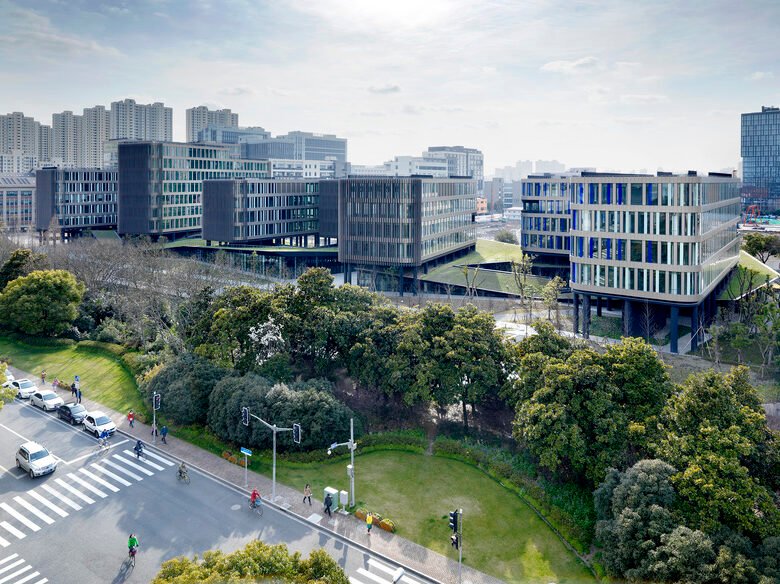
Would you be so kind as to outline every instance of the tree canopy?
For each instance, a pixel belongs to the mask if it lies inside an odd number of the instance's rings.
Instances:
[[[776,255],[780,254],[780,237],[771,234],[759,233],[748,233],[743,238],[743,248],[746,252],[760,260],[761,262],[766,263],[772,255]]]

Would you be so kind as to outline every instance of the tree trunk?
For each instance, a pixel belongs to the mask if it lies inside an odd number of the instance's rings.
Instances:
[[[468,422],[467,409],[467,405],[465,400],[466,399],[462,400],[463,416],[464,427],[467,431],[468,429]]]

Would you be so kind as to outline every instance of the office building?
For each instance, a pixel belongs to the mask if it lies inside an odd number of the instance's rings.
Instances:
[[[386,164],[378,165],[362,165],[350,164],[349,176],[390,176],[390,171]]]
[[[261,127],[252,127],[240,128],[240,127],[209,124],[203,128],[199,129],[195,135],[194,142],[203,143],[212,143],[238,145],[243,142],[248,142],[261,141],[269,139],[271,134]]]
[[[64,236],[73,236],[87,229],[115,229],[117,225],[118,207],[118,174],[116,169],[106,170],[95,168],[45,168],[37,171],[35,178],[37,192],[35,207],[36,211],[35,228],[39,231],[47,231],[54,219]]]
[[[294,159],[303,160],[305,159],[295,157],[296,148],[295,141],[290,139],[276,138],[267,137],[262,139],[251,139],[245,138],[240,145],[240,154],[241,158],[262,160],[267,159],[283,159],[290,160]]]
[[[412,176],[417,175],[430,176],[434,178],[449,178],[449,166],[448,161],[441,158],[431,157],[396,156],[392,161],[386,162],[384,166],[388,169],[388,174],[392,176]]]
[[[487,214],[487,199],[483,197],[476,197],[476,203],[475,211],[477,215],[483,215]]]
[[[521,207],[510,207],[504,210],[504,218],[507,222],[516,223],[520,223],[522,220],[522,211],[523,211]]]
[[[652,336],[656,330],[665,329],[668,318],[671,352],[678,352],[680,318],[685,315],[692,330],[691,342],[684,349],[695,350],[707,323],[715,316],[717,295],[727,281],[726,277],[738,262],[740,243],[737,228],[740,212],[738,180],[729,175],[713,173],[703,177],[691,172],[681,176],[661,173],[657,176],[586,173],[566,179],[571,208],[570,284],[574,297],[575,330],[589,337],[591,297],[596,297],[599,313],[603,301],[622,303],[624,335]]]
[[[280,244],[287,240],[293,245],[302,246],[308,236],[316,236],[318,231],[319,180],[269,179],[227,179],[223,180],[206,180],[203,184],[203,223],[202,236],[207,242],[230,243],[264,242]]]
[[[568,177],[548,174],[532,175],[521,182],[521,197],[522,219],[520,244],[525,253],[540,256],[538,264],[551,268],[554,273],[559,267],[567,271],[570,241],[569,232],[570,227],[571,207],[568,190],[570,183]],[[539,272],[546,273],[546,269]]]
[[[347,163],[347,140],[330,134],[321,134],[298,131],[293,131],[276,138],[281,141],[291,141],[293,144],[293,155],[283,157],[301,160],[335,160],[342,163]]]
[[[338,237],[339,261],[345,265],[346,281],[351,282],[351,270],[372,272],[378,270],[395,272],[399,292],[403,294],[406,275],[411,276],[413,293],[417,291],[418,273],[421,268],[425,271],[433,263],[474,249],[476,241],[474,218],[476,211],[476,181],[467,179],[406,177],[351,177],[320,183],[320,206],[323,210],[334,206],[338,209],[337,234],[330,232],[335,226],[332,219],[321,222],[320,235],[327,237]]]
[[[39,124],[38,129],[38,145],[37,156],[39,164],[42,165],[49,164],[53,157],[53,132],[52,127],[44,124]]]
[[[499,214],[503,212],[504,180],[500,178],[494,177],[495,178],[483,182],[482,194],[487,201],[487,210],[488,214]]]
[[[436,146],[429,147],[427,151],[423,153],[423,157],[431,157],[445,159],[448,163],[448,172],[450,177],[469,177],[477,181],[478,192],[482,193],[484,180],[484,159],[483,154],[480,150],[472,148],[466,148],[462,146]]]
[[[35,220],[34,205],[36,185],[34,176],[27,174],[10,174],[2,173],[0,177],[0,231],[17,232],[32,230]]]
[[[202,184],[204,180],[240,178],[269,178],[269,161],[233,159],[227,147],[182,143],[143,141],[143,142],[118,142],[118,165],[119,207],[118,230],[120,234],[162,236],[173,238],[200,233],[202,213]]]
[[[238,114],[233,112],[229,109],[215,110],[210,110],[205,106],[198,106],[186,110],[186,138],[187,142],[191,142],[198,141],[198,132],[210,125],[228,128],[237,128],[239,123]]]
[[[172,141],[172,109],[159,102],[147,105],[138,104],[132,99],[126,99],[122,101],[112,102],[110,113],[110,139],[148,140],[168,142]]]
[[[758,205],[762,213],[772,213],[780,209],[780,107],[762,107],[761,112],[747,113],[741,115],[741,153],[743,165],[743,205]]]
[[[273,159],[268,160],[269,166],[269,176],[278,179],[317,179],[321,178],[321,161],[290,160]],[[331,173],[325,178],[334,178]]]

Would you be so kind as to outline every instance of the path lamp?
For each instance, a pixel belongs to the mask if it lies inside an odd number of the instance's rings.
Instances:
[[[355,493],[354,478],[355,474],[354,455],[357,445],[354,439],[354,421],[352,417],[350,420],[350,439],[348,442],[340,443],[332,443],[327,452],[329,456],[335,448],[342,446],[347,446],[350,451],[351,457],[351,463],[347,468],[347,473],[350,479],[350,506],[355,507]]]

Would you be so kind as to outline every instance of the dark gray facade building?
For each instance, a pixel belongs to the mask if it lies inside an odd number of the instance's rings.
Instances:
[[[276,138],[269,138],[267,139],[240,143],[241,157],[245,159],[276,159],[295,160],[295,142],[291,140]]]
[[[347,283],[351,278],[352,267],[374,270],[378,268],[394,268],[398,271],[399,291],[403,293],[406,268],[412,269],[413,291],[417,290],[418,270],[441,258],[473,249],[476,243],[474,220],[476,212],[476,181],[468,179],[439,179],[416,177],[352,177],[338,180],[338,227],[339,261],[345,265]]]
[[[72,235],[85,229],[115,229],[117,225],[118,209],[118,171],[114,169],[100,169],[90,168],[82,169],[44,168],[36,172],[36,230],[43,231],[48,230],[54,217],[63,233]]]
[[[743,205],[758,205],[763,213],[770,213],[780,209],[780,107],[763,107],[761,112],[741,114],[741,155],[743,159]]]
[[[318,234],[319,180],[234,179],[230,180],[208,180],[203,183],[203,239],[223,243],[269,242],[277,244],[289,239],[291,244],[301,246],[308,236]]]

